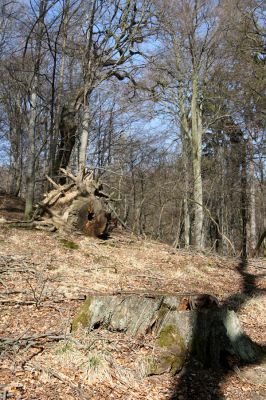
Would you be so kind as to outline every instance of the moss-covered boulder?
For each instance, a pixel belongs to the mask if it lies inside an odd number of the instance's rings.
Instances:
[[[89,325],[90,327],[90,319],[91,315],[90,310],[91,300],[89,296],[85,301],[79,312],[72,322],[71,330],[74,332],[78,330],[80,328],[86,329]]]
[[[118,331],[135,336],[149,334],[153,343],[153,351],[144,357],[143,365],[146,375],[160,374],[166,372],[174,374],[181,370],[188,353],[192,352],[204,366],[220,367],[224,354],[234,354],[245,362],[253,362],[261,357],[261,351],[258,346],[243,334],[237,316],[234,312],[220,307],[211,295],[188,296],[180,294],[152,294],[143,295],[133,294],[101,295],[89,295],[72,323],[72,331],[75,332],[79,327],[84,328],[87,332],[102,327],[111,331]]]
[[[184,339],[176,326],[171,324],[165,324],[161,330],[155,342],[153,354],[152,356],[148,356],[146,360],[144,360],[145,368],[146,375],[156,375],[164,373],[169,372],[174,375],[182,369],[184,363],[186,358],[187,350]]]
[[[161,374],[165,372],[170,372],[174,374],[182,368],[191,341],[194,313],[181,310],[179,308],[181,296],[159,295],[147,295],[143,296],[135,295],[115,295],[111,296],[105,295],[100,296],[88,295],[86,300],[75,317],[72,324],[72,333],[81,328],[85,328],[88,332],[101,326],[109,330],[124,332],[131,335],[144,335],[148,333],[154,338],[154,347],[152,355],[146,357],[143,361],[143,365],[146,375]]]

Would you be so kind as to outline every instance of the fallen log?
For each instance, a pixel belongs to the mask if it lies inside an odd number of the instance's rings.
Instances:
[[[93,179],[93,174],[82,171],[79,175],[75,176],[70,172],[64,169],[61,169],[62,174],[71,182],[60,185],[48,176],[46,177],[52,186],[52,190],[45,194],[43,200],[39,202],[35,208],[34,215],[30,221],[7,221],[4,219],[0,220],[1,225],[6,225],[31,229],[32,228],[50,231],[52,232],[57,230],[76,231],[92,236],[104,237],[108,235],[112,227],[111,208],[109,207],[110,197],[102,191],[102,184]]]
[[[135,294],[107,295],[88,295],[86,300],[80,309],[72,324],[72,333],[83,327],[88,333],[94,329],[102,327],[111,331],[120,331],[132,336],[150,335],[153,342],[153,350],[144,361],[144,368],[147,375],[160,374],[166,372],[174,374],[181,370],[187,357],[191,353],[205,366],[219,368],[223,364],[225,355],[235,356],[246,363],[258,361],[262,354],[262,350],[242,332],[239,321],[235,312],[219,306],[217,299],[209,295],[159,294],[151,294],[142,295]]]

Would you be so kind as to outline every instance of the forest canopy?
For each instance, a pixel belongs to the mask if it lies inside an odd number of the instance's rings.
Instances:
[[[265,68],[266,55],[265,32],[265,3],[260,0],[172,0],[36,0],[32,2],[0,0],[0,67],[2,78],[0,82],[0,165],[1,191],[25,199],[25,218],[30,220],[35,205],[50,188],[46,175],[59,184],[63,182],[61,168],[67,169],[76,175],[85,168],[93,173],[95,179],[101,179],[105,190],[116,199],[115,210],[122,224],[138,234],[145,235],[182,247],[193,246],[197,249],[211,249],[223,254],[253,253],[257,245],[265,239],[266,220],[265,197]]]

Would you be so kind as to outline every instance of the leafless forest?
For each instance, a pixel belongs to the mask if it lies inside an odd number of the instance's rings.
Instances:
[[[266,139],[266,79],[266,5],[264,0],[0,0],[0,367],[0,399],[33,400],[262,400],[266,398],[266,343],[265,339],[266,275]]]
[[[121,222],[135,233],[161,240],[181,248],[193,246],[197,249],[211,249],[222,254],[244,255],[255,250],[262,252],[265,232],[265,3],[260,0],[174,0],[44,0],[24,1],[0,0],[0,62],[1,76],[0,89],[1,191],[23,198],[25,202],[25,218],[30,219],[34,205],[49,188],[48,175],[57,183],[64,183],[60,168],[68,169],[76,174],[86,167],[102,180],[105,190],[113,197],[113,206]]]

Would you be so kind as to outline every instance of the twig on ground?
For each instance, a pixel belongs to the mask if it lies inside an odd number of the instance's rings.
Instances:
[[[68,377],[60,372],[59,372],[52,368],[40,366],[42,365],[35,363],[26,363],[24,367],[24,369],[33,372],[35,371],[44,372],[53,377],[59,380],[63,383],[68,385],[69,386],[78,394],[80,399],[86,400],[90,399],[85,395],[84,390],[77,385],[72,382]]]

